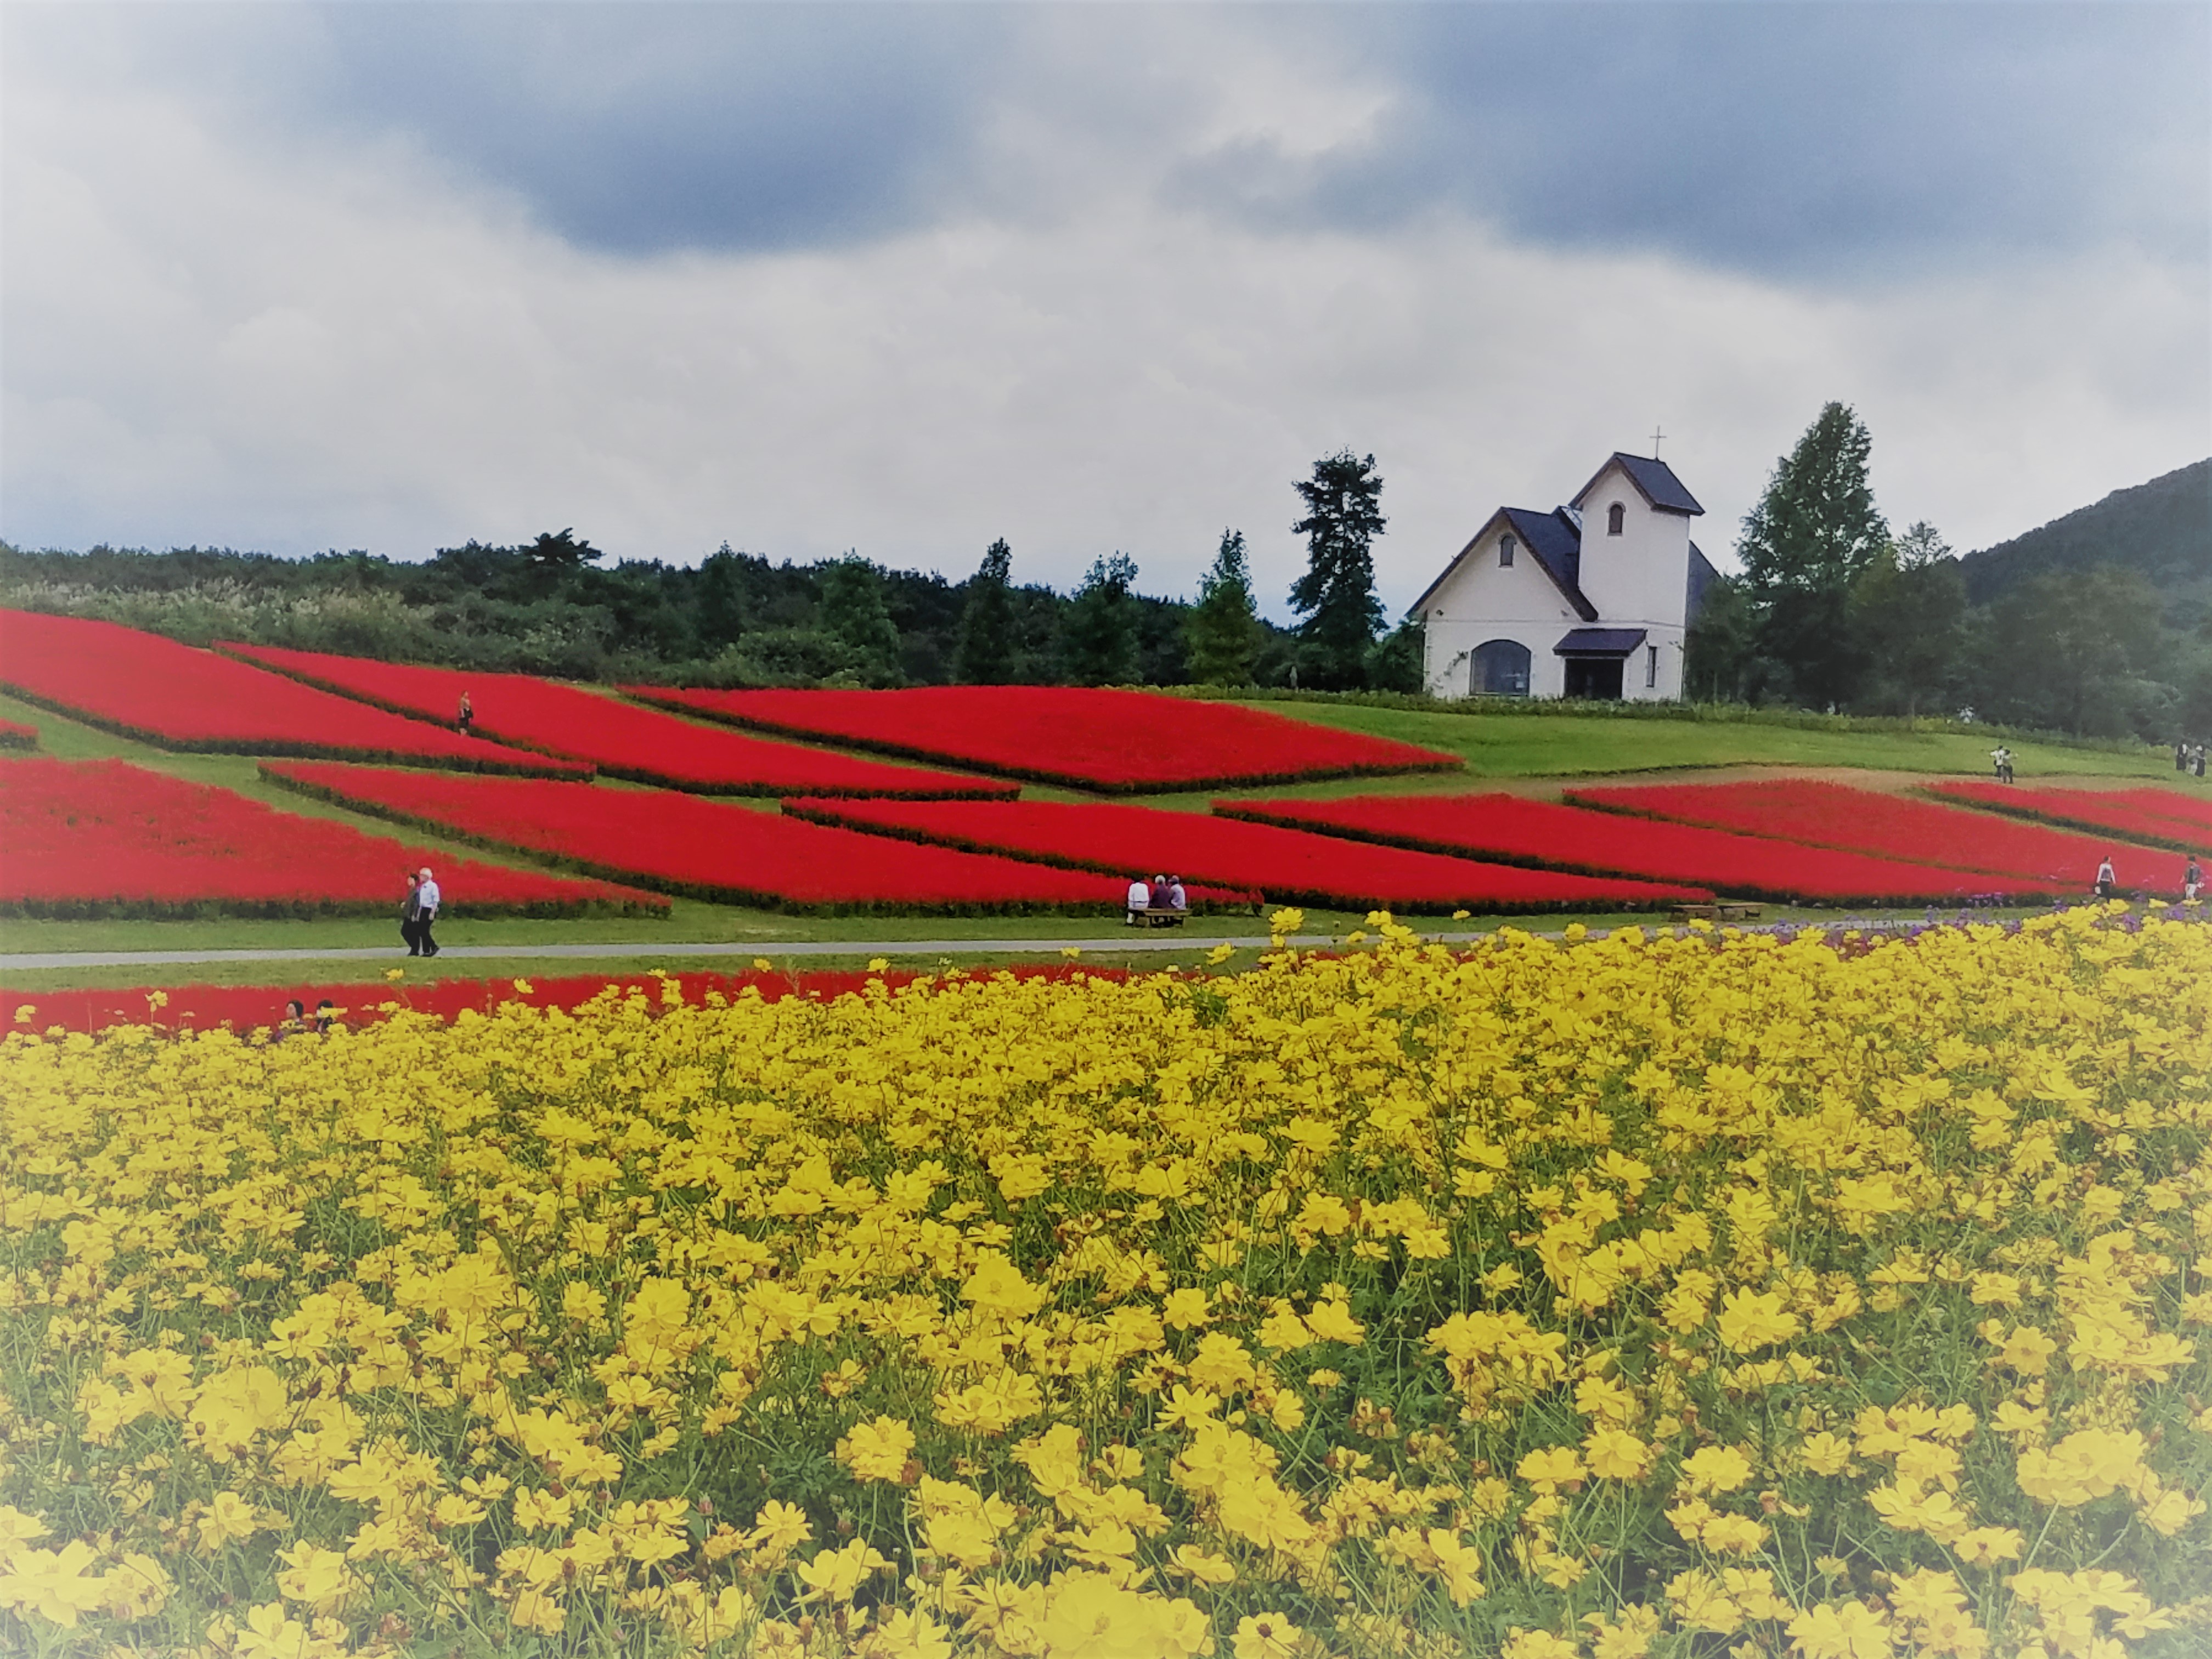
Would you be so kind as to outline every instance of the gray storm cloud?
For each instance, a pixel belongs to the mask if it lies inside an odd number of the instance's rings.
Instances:
[[[1225,522],[1251,533],[1261,578],[1278,597],[1297,563],[1289,480],[1324,448],[1374,450],[1387,479],[1386,599],[1407,599],[1498,500],[1543,507],[1663,421],[1673,459],[1712,509],[1700,540],[1721,552],[1775,458],[1829,397],[1855,403],[1876,434],[1876,483],[1893,519],[1933,518],[1962,546],[1989,541],[2205,453],[2207,404],[2205,21],[2197,8],[1522,7],[1183,9],[529,6],[8,9],[0,532],[20,544],[216,543],[290,551],[363,544],[400,556],[571,523],[623,554],[692,560],[721,541],[802,560],[845,549],[960,574],[1002,533],[1027,578],[1069,581],[1101,550],[1131,551],[1151,592],[1187,587]],[[2083,120],[2081,81],[2134,88]]]

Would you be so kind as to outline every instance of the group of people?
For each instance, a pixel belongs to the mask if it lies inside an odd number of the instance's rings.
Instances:
[[[1188,914],[1188,897],[1179,876],[1156,875],[1148,882],[1141,877],[1133,879],[1127,895],[1127,926],[1144,926],[1161,919],[1180,922]]]
[[[2094,895],[2100,899],[2108,899],[2118,896],[2118,885],[2112,855],[2108,852],[2100,861],[2094,880]],[[2191,854],[2187,860],[2183,878],[2183,896],[2185,901],[2198,901],[2203,895],[2203,878],[2199,859]]]
[[[331,1000],[325,999],[318,1001],[312,1021],[308,1017],[304,1001],[296,998],[286,1001],[283,1019],[277,1029],[280,1036],[297,1032],[325,1033],[330,1030],[337,1017],[337,1012]]]
[[[2176,771],[2202,778],[2206,775],[2206,745],[2202,743],[2192,744],[2178,740],[2173,746],[2174,764]]]
[[[408,888],[400,909],[400,933],[410,957],[434,957],[439,950],[431,933],[443,896],[429,867],[426,866],[407,876]]]
[[[2014,781],[2014,755],[2008,746],[2002,744],[1990,752],[1993,765],[1995,779],[2006,784]]]

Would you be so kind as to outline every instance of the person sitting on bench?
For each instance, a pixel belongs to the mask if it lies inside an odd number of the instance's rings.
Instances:
[[[1173,921],[1180,923],[1188,915],[1188,899],[1186,891],[1178,876],[1170,875],[1167,878],[1166,908]]]
[[[1131,881],[1127,896],[1127,925],[1133,927],[1147,925],[1150,905],[1150,886],[1141,877]]]

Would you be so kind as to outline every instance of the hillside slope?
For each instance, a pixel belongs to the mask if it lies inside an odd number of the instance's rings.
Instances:
[[[2168,598],[2168,619],[2183,625],[2193,618],[2176,612],[2212,603],[2212,459],[2174,471],[2141,485],[2122,489],[1994,547],[1966,555],[1960,562],[1969,599],[1974,604],[1987,604],[2034,575],[2054,569],[2075,570],[2107,563],[2136,571],[2154,583]]]

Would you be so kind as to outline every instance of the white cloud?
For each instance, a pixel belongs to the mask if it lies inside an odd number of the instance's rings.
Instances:
[[[965,574],[995,535],[1014,544],[1018,576],[1070,584],[1100,551],[1130,551],[1150,592],[1187,591],[1224,524],[1245,528],[1273,610],[1299,565],[1291,478],[1340,445],[1377,455],[1392,529],[1377,552],[1386,601],[1407,602],[1495,503],[1548,507],[1663,421],[1667,455],[1710,510],[1698,539],[1720,556],[1774,461],[1831,397],[1853,403],[1875,431],[1877,493],[1895,522],[1933,519],[1961,549],[1990,543],[2206,452],[2208,320],[2191,280],[2119,250],[1995,276],[1931,276],[1844,298],[1663,258],[1517,246],[1494,228],[1443,212],[1389,233],[1255,232],[1161,202],[1152,185],[1173,145],[1115,175],[1096,155],[1070,165],[1085,185],[1050,217],[969,216],[850,249],[632,259],[580,252],[399,146],[257,145],[179,99],[125,85],[103,96],[29,87],[9,111],[0,533],[23,545],[222,544],[292,553],[359,545],[407,558],[473,537],[507,541],[568,524],[611,552],[690,562],[721,542],[800,561],[854,547],[883,562]],[[1302,152],[1358,142],[1373,93],[1350,90],[1300,128],[1297,76],[1264,63],[1224,101],[1225,128]],[[1049,127],[1010,121],[996,143],[1048,146]]]

